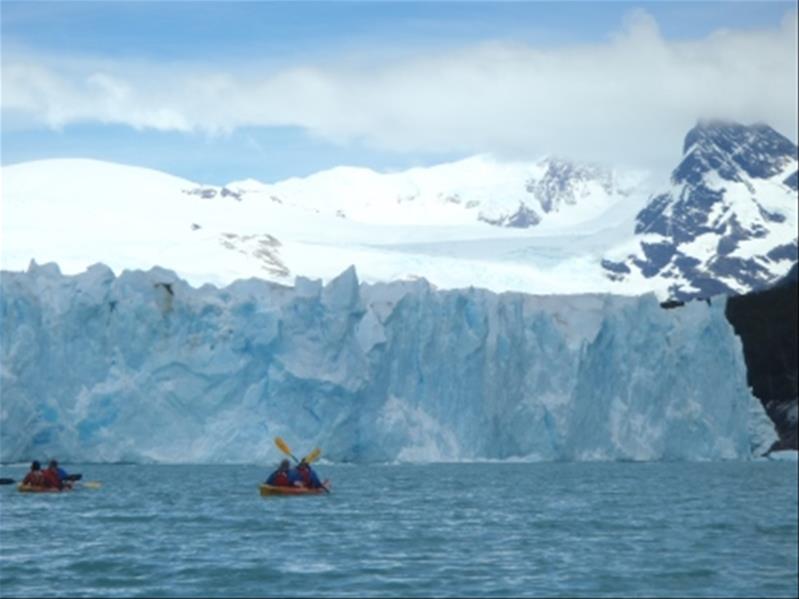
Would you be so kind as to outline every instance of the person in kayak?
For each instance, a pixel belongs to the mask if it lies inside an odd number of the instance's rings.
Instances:
[[[73,485],[71,481],[68,480],[68,474],[64,469],[60,467],[56,459],[52,459],[49,464],[48,471],[54,470],[58,478],[59,483],[58,488],[63,490],[64,488],[71,489]],[[47,476],[47,470],[44,475]]]
[[[293,486],[289,475],[290,467],[290,463],[286,458],[280,462],[278,468],[266,479],[266,484],[273,486]]]
[[[293,477],[289,475],[290,479],[294,479],[296,481],[294,484],[314,489],[322,487],[322,485],[318,477],[311,467],[309,463],[303,458],[297,466],[295,470],[295,476]]]
[[[38,487],[45,487],[46,485],[44,474],[41,469],[40,463],[37,461],[33,461],[30,470],[26,475],[22,482],[23,485]]]
[[[59,490],[63,490],[65,486],[59,474],[57,460],[51,460],[48,465],[48,467],[43,473],[44,482],[46,487],[51,488],[56,488]]]

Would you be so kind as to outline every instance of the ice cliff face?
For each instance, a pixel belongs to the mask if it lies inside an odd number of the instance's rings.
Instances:
[[[25,273],[2,272],[0,459],[9,462],[56,455],[66,461],[250,462],[277,458],[272,437],[282,435],[301,451],[319,445],[329,459],[354,461],[500,459],[584,460],[745,459],[766,448],[777,438],[762,408],[747,387],[741,344],[724,316],[724,301],[694,302],[678,310],[662,310],[654,296],[536,296],[475,290],[438,291],[423,280],[372,285],[359,284],[353,268],[326,285],[298,277],[294,288],[256,280],[239,281],[221,290],[207,285],[196,290],[166,269],[125,272],[119,277],[100,264],[77,276],[62,276],[55,265],[33,266]]]

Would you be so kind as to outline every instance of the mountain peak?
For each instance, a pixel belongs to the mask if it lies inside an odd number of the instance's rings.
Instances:
[[[686,135],[683,147],[683,153],[687,154],[694,144],[700,144],[706,147],[710,144],[717,146],[723,149],[729,149],[731,143],[736,143],[747,146],[767,144],[773,146],[775,150],[782,152],[789,153],[796,150],[796,146],[786,138],[768,125],[760,122],[747,126],[734,121],[721,119],[700,119],[697,123]]]
[[[640,236],[638,248],[623,261],[605,260],[603,266],[612,280],[622,280],[635,270],[646,279],[659,277],[669,285],[669,293],[680,299],[724,293],[730,294],[763,288],[782,276],[797,259],[796,216],[797,146],[769,126],[761,123],[748,126],[729,121],[703,120],[686,134],[683,159],[672,174],[672,188],[652,197],[649,204],[637,215],[635,233]]]
[[[714,169],[721,178],[733,181],[741,181],[740,170],[751,178],[768,178],[783,171],[787,163],[797,158],[797,145],[763,122],[747,126],[733,121],[714,119],[701,120],[686,135],[683,148],[684,159],[671,175],[675,183],[699,184],[706,173]]]

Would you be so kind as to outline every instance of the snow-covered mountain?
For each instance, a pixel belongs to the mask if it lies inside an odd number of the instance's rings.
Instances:
[[[497,291],[562,292],[610,291],[616,284],[606,279],[598,267],[597,250],[608,247],[604,238],[618,239],[619,230],[631,231],[631,218],[648,196],[642,173],[617,173],[552,159],[530,163],[502,163],[483,156],[453,163],[395,173],[341,167],[307,177],[268,184],[247,180],[220,187],[202,185],[151,170],[89,160],[50,160],[15,165],[3,168],[3,269],[24,270],[32,259],[39,263],[56,262],[65,273],[77,273],[100,261],[119,273],[124,269],[171,268],[196,286],[207,282],[219,285],[254,276],[291,285],[297,275],[328,281],[353,264],[364,281],[375,282],[424,277],[441,288],[482,287]]]
[[[503,227],[528,228],[547,222],[557,226],[569,225],[590,220],[630,194],[641,182],[644,174],[615,172],[593,165],[579,165],[562,159],[548,158],[535,162],[499,162],[488,156],[481,155],[452,163],[391,173],[380,173],[364,168],[341,167],[321,172],[306,178],[294,178],[273,184],[264,184],[250,180],[232,183],[218,190],[210,186],[192,191],[201,195],[225,194],[240,198],[265,199],[367,224],[402,224],[418,226],[468,225],[482,222]]]
[[[634,240],[619,246],[606,255],[603,265],[610,278],[623,282],[638,279],[649,279],[657,286],[667,286],[669,296],[676,299],[740,293],[764,287],[785,275],[797,259],[797,145],[766,125],[745,126],[731,122],[708,121],[700,123],[687,134],[684,145],[684,157],[672,174],[671,189],[656,195],[636,219]]]
[[[439,288],[480,288],[541,294],[602,293],[636,295],[652,291],[661,299],[703,297],[719,293],[738,293],[760,288],[782,277],[797,259],[797,150],[794,144],[765,125],[745,126],[732,123],[702,122],[687,134],[684,158],[672,174],[670,189],[653,193],[657,177],[640,172],[615,171],[551,158],[530,162],[501,162],[485,155],[451,163],[387,174],[349,166],[269,184],[249,179],[214,187],[146,169],[88,160],[47,160],[3,167],[2,269],[21,271],[31,262],[56,262],[65,274],[79,273],[100,261],[119,273],[126,269],[170,268],[195,286],[210,283],[220,286],[253,276],[290,285],[297,275],[329,281],[353,264],[367,283],[424,278]]]

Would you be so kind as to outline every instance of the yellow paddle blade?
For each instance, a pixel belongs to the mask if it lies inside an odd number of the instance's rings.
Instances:
[[[284,453],[296,460],[296,458],[291,451],[285,442],[281,437],[275,437],[275,443],[278,448]]]
[[[102,487],[102,483],[98,481],[88,481],[80,483],[83,487],[91,489],[99,489]]]
[[[275,437],[275,443],[278,448],[285,453],[291,456],[291,452],[284,440],[280,437]]]
[[[311,452],[304,458],[306,462],[310,464],[311,463],[317,460],[320,456],[321,452],[320,448],[316,448]]]

